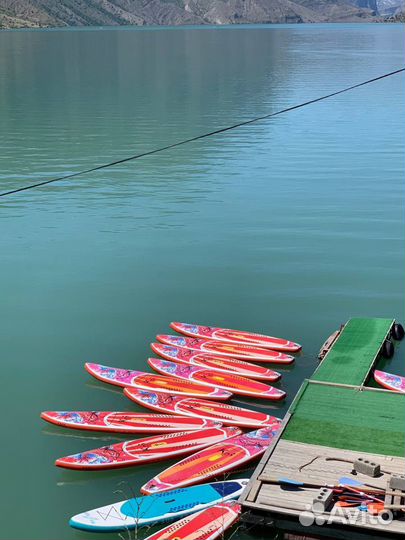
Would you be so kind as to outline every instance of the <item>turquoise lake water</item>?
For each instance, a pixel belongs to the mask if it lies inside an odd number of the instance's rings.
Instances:
[[[12,540],[92,539],[99,536],[71,530],[66,522],[72,514],[128,497],[162,468],[162,464],[102,473],[67,471],[52,466],[56,458],[126,438],[71,432],[44,424],[39,418],[40,410],[140,410],[115,389],[91,379],[82,366],[86,360],[145,371],[150,342],[174,320],[266,332],[303,343],[303,351],[293,368],[286,370],[280,386],[289,393],[284,405],[241,399],[232,401],[283,416],[303,380],[315,370],[317,352],[328,335],[351,316],[383,316],[404,321],[405,74],[400,74],[335,98],[224,134],[96,173],[0,199],[1,353],[3,429],[0,456],[2,465],[1,538]],[[77,171],[288,107],[404,66],[404,25],[295,25],[210,28],[0,31],[0,191]],[[405,375],[402,345],[386,369]],[[243,531],[236,538],[250,538]]]

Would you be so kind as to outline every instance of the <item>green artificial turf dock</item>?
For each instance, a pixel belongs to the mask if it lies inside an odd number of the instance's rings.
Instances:
[[[337,340],[320,365],[310,380],[330,382],[341,384],[347,384],[357,386],[364,384],[368,375],[370,369],[374,363],[382,345],[390,331],[394,320],[390,319],[374,318],[353,318],[348,321]]]
[[[334,386],[307,381],[301,389],[289,411],[292,415],[282,435],[282,439],[305,443],[379,454],[404,457],[405,453],[405,395],[391,392]]]
[[[368,456],[369,460],[380,463],[382,468],[402,473],[405,461],[405,394],[366,386],[385,340],[389,336],[394,319],[350,319],[339,334],[311,379],[305,380],[290,407],[286,416],[278,439],[269,448],[254,473],[252,479],[240,500],[245,511],[242,515],[252,515],[241,520],[262,525],[268,513],[268,524],[290,531],[290,520],[294,520],[294,533],[299,531],[305,534],[319,534],[318,521],[308,531],[308,524],[301,521],[304,508],[310,508],[313,503],[313,495],[304,489],[294,493],[285,492],[277,479],[283,476],[318,485],[335,482],[342,470],[351,475],[351,463],[360,457]],[[342,521],[341,517],[329,512],[329,518],[319,523],[328,527],[326,534],[331,533],[328,537],[385,538],[404,538],[405,524],[402,519],[381,523],[366,512],[358,512],[354,521]],[[387,480],[384,476],[372,481],[385,488]],[[343,526],[350,526],[350,531],[344,531]],[[347,461],[346,465],[332,462]]]

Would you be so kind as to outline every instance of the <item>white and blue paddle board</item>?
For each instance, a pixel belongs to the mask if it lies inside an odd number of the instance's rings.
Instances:
[[[103,532],[113,532],[131,529],[160,522],[173,521],[203,509],[225,501],[238,498],[248,483],[248,479],[238,479],[226,481],[210,483],[129,499],[75,515],[71,518],[69,523],[72,527],[86,531]]]

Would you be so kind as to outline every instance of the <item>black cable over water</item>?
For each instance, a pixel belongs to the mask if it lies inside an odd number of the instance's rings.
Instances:
[[[249,120],[237,123],[228,127],[216,129],[216,130],[174,143],[152,150],[105,164],[96,166],[85,170],[22,187],[11,190],[6,192],[0,193],[0,197],[6,196],[56,182],[61,181],[107,168],[123,163],[145,157],[192,142],[219,134],[260,121],[291,111],[298,109],[317,102],[322,101],[335,96],[366,85],[383,79],[405,71],[405,68],[399,69],[340,90],[281,110],[273,113],[268,114]]]

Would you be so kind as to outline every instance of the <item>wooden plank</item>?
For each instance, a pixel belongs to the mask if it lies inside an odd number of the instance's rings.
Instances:
[[[337,471],[342,467],[350,467],[351,462],[355,461],[359,457],[367,457],[371,460],[378,461],[384,468],[390,472],[403,471],[405,467],[405,459],[401,457],[389,456],[343,449],[339,449],[310,444],[284,440],[280,440],[276,448],[273,449],[272,458],[268,465],[275,463],[293,463],[295,467],[297,464],[297,459],[302,459],[296,468],[304,466],[310,468],[311,464],[310,461],[314,459],[314,465],[317,465],[317,461],[325,460],[329,469],[332,462],[334,467]],[[349,460],[350,464],[343,461],[342,463],[342,459]],[[327,462],[324,458],[328,458]],[[336,457],[336,461],[332,460]]]
[[[393,498],[393,505],[396,506],[400,506],[404,504],[402,500],[402,492],[399,490],[393,490],[394,495]]]
[[[283,504],[278,505],[273,502],[268,501],[264,499],[259,501],[260,504],[263,505],[274,508],[284,511],[287,509],[297,512],[302,512],[306,510],[307,506],[303,504],[301,505],[294,505],[292,502],[291,505]]]
[[[257,494],[260,489],[262,485],[262,483],[257,480],[252,484],[252,485],[245,499],[252,502],[255,501]]]

